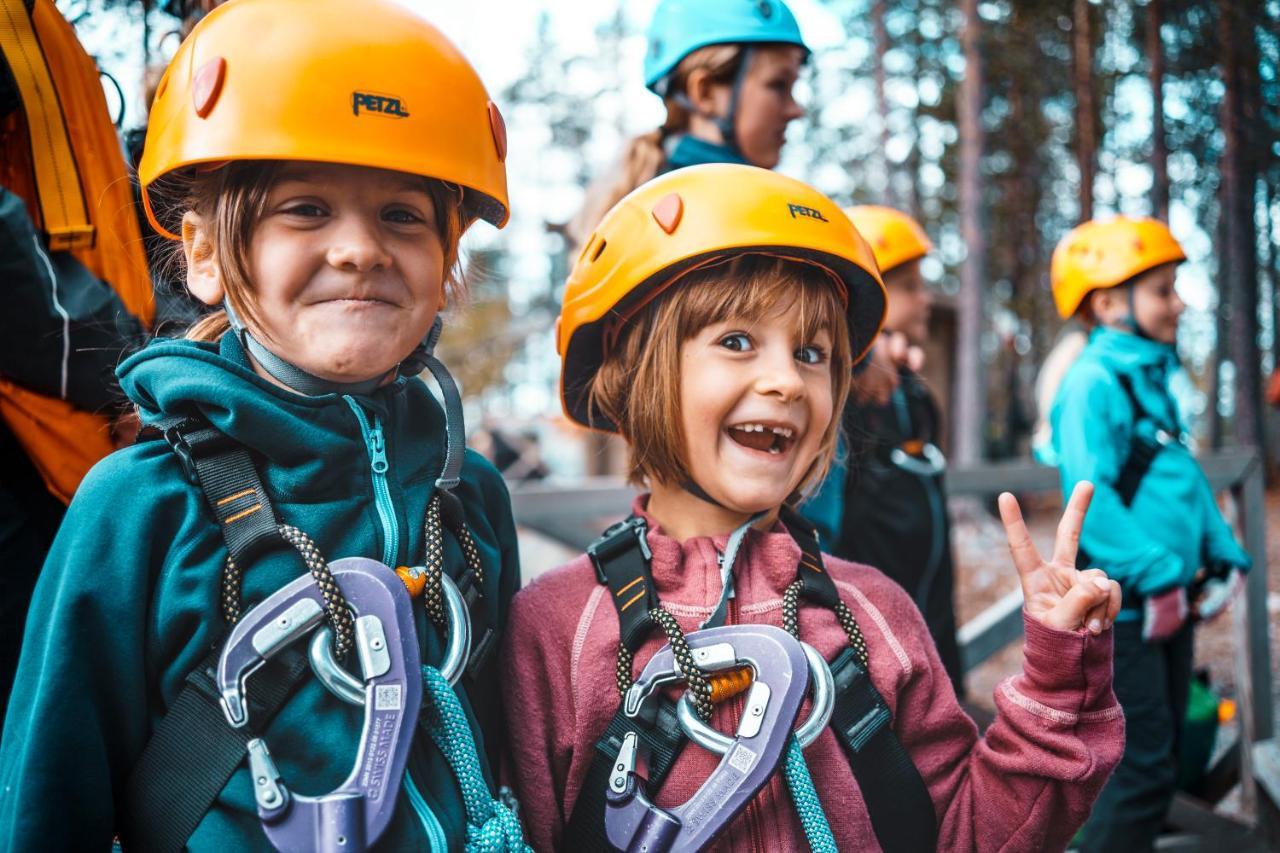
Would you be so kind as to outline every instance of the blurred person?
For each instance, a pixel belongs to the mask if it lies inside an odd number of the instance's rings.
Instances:
[[[1122,606],[1115,625],[1115,691],[1127,719],[1124,756],[1078,839],[1082,851],[1151,851],[1176,788],[1180,737],[1191,677],[1195,624],[1223,613],[1251,562],[1219,511],[1212,488],[1186,443],[1185,428],[1169,384],[1179,365],[1176,347],[1180,318],[1185,307],[1176,290],[1177,268],[1186,256],[1166,224],[1154,219],[1118,217],[1107,221],[1089,220],[1068,233],[1054,249],[1050,284],[1060,316],[1077,318],[1090,332],[1087,345],[1063,377],[1049,416],[1064,497],[1082,480],[1095,483],[1094,503],[1080,533],[1079,565],[1104,569],[1122,588]]]
[[[963,676],[957,642],[954,603],[954,569],[944,475],[947,461],[938,447],[943,427],[937,403],[918,373],[918,365],[900,364],[895,371],[899,379],[886,402],[851,396],[843,411],[844,449],[814,497],[801,510],[818,527],[824,547],[836,557],[875,566],[903,586],[922,613],[958,697],[964,698]],[[932,297],[919,267],[933,246],[922,227],[910,216],[885,206],[852,206],[845,211],[872,250],[884,281],[887,298],[884,329],[900,333],[912,346],[921,347],[927,339]]]
[[[4,42],[0,63],[0,279],[5,285],[6,310],[0,329],[0,507],[0,712],[7,700],[18,659],[25,620],[35,581],[68,503],[91,465],[131,438],[133,430],[113,371],[126,349],[143,344],[154,310],[150,281],[131,202],[128,173],[95,64],[51,0],[3,0],[13,38]]]

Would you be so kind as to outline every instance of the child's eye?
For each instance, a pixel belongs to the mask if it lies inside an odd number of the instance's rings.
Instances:
[[[403,208],[394,208],[385,212],[383,216],[385,220],[397,224],[417,224],[426,221],[419,215],[411,210]]]
[[[813,365],[820,364],[826,360],[826,352],[822,347],[814,345],[810,345],[798,349],[795,354],[796,358],[803,363]]]
[[[297,203],[285,207],[283,212],[287,214],[304,217],[318,217],[326,215],[326,211],[318,205],[311,203]]]
[[[735,352],[742,352],[749,351],[752,347],[750,337],[744,333],[736,332],[724,336],[719,341],[719,345]]]

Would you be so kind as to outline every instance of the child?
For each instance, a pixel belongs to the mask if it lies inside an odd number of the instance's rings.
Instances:
[[[946,462],[935,442],[941,442],[942,421],[932,393],[916,371],[905,365],[894,371],[898,380],[885,403],[851,397],[842,414],[847,448],[814,497],[801,510],[819,529],[829,552],[844,559],[873,565],[903,586],[920,609],[957,695],[963,699],[963,679],[957,642],[953,599],[954,577],[944,478]],[[845,212],[872,249],[888,295],[884,328],[905,336],[912,346],[921,347],[927,342],[932,297],[921,272],[921,260],[934,248],[922,227],[908,215],[887,207],[866,205],[849,208]]]
[[[1011,495],[1000,501],[1027,601],[1025,672],[1003,683],[995,695],[1000,715],[984,740],[960,708],[919,613],[904,590],[876,570],[817,554],[811,530],[791,508],[823,475],[832,457],[851,364],[879,331],[885,296],[871,252],[846,216],[825,196],[793,179],[744,165],[705,165],[672,172],[633,192],[607,215],[585,247],[569,280],[558,328],[564,410],[579,424],[620,432],[630,447],[631,479],[650,489],[633,504],[634,517],[585,556],[538,579],[515,599],[506,649],[504,686],[516,785],[535,849],[582,849],[584,838],[602,835],[603,790],[614,755],[601,735],[619,707],[619,692],[669,637],[722,621],[784,624],[830,660],[866,660],[871,680],[892,715],[892,725],[875,731],[876,753],[902,758],[895,767],[849,759],[832,726],[823,731],[806,755],[838,848],[947,849],[1050,849],[1063,847],[1083,818],[1121,751],[1123,721],[1110,690],[1110,621],[1119,605],[1118,590],[1100,571],[1077,573],[1071,543],[1088,500],[1084,485],[1066,510],[1054,559],[1044,563],[1035,552]],[[722,835],[720,849],[804,850],[802,825],[777,774]],[[660,783],[651,758],[648,776],[658,806],[682,804],[704,781],[720,757],[686,744]],[[620,647],[620,611],[634,628],[637,609],[623,604],[639,593],[660,630],[631,633]],[[620,555],[644,561],[643,579],[620,597],[612,590]],[[743,707],[741,697],[714,708],[712,723],[731,732]],[[832,597],[819,603],[807,598],[825,577]],[[624,540],[642,535],[647,551]]]
[[[307,567],[322,575],[323,559],[360,556],[396,566],[423,564],[481,582],[473,615],[477,657],[459,693],[472,710],[470,736],[492,749],[501,745],[492,655],[484,656],[485,626],[499,633],[518,578],[515,534],[504,484],[488,463],[452,444],[456,391],[442,408],[415,374],[426,364],[441,376],[428,337],[454,280],[459,238],[476,217],[501,226],[507,218],[502,120],[470,65],[432,26],[397,4],[380,0],[239,0],[211,12],[181,46],[159,88],[140,172],[152,224],[182,244],[189,290],[209,306],[226,306],[199,323],[185,340],[157,340],[120,365],[121,384],[147,424],[163,424],[167,440],[145,441],[109,457],[91,471],[69,509],[38,586],[0,754],[0,849],[106,850],[117,832],[128,849],[267,850],[242,745],[220,776],[208,769],[211,741],[230,729],[213,699],[209,726],[179,729],[177,750],[154,762],[155,733],[172,724],[238,614],[306,572],[299,556],[270,523],[258,549],[245,544],[253,520],[274,516],[314,540]],[[352,769],[366,711],[339,701],[311,676],[303,653],[300,678],[269,722],[251,704],[250,723],[269,746],[286,786],[312,795],[336,789]],[[432,740],[416,734],[394,814],[378,849],[458,849],[477,820]],[[439,664],[444,639],[414,602],[422,663]],[[270,665],[249,681],[250,700],[261,700],[283,674]],[[215,499],[228,471],[240,478],[234,494]],[[438,507],[448,534],[423,522]],[[206,804],[193,807],[185,795],[208,788]]]
[[[1092,329],[1088,344],[1063,378],[1049,418],[1065,495],[1082,479],[1095,483],[1095,507],[1081,531],[1080,546],[1088,565],[1101,567],[1121,584],[1124,602],[1115,629],[1115,691],[1127,718],[1127,738],[1120,768],[1102,793],[1082,837],[1082,850],[1151,850],[1175,790],[1178,731],[1185,712],[1193,649],[1192,622],[1220,613],[1250,560],[1219,513],[1210,485],[1181,437],[1184,430],[1167,382],[1178,365],[1176,343],[1179,318],[1184,306],[1175,289],[1176,267],[1186,256],[1164,222],[1120,217],[1108,222],[1086,221],[1061,240],[1052,258],[1051,281],[1057,309],[1064,318],[1075,316]]]
[[[647,29],[643,74],[647,89],[662,98],[667,118],[659,128],[630,139],[615,170],[591,185],[583,208],[568,227],[571,238],[581,245],[608,209],[631,190],[658,174],[700,163],[746,163],[772,169],[779,163],[787,125],[805,114],[791,92],[809,53],[793,13],[782,0],[660,0]]]

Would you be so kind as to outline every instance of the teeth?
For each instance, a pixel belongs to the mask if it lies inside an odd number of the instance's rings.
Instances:
[[[736,426],[732,428],[747,432],[758,432],[762,433],[766,431],[766,427],[762,424],[754,423],[749,423]],[[773,433],[787,438],[791,438],[795,432],[791,429],[786,427],[773,427],[768,429]]]

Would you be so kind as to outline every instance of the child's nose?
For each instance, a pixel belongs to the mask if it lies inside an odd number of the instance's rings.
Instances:
[[[334,239],[327,252],[328,263],[338,269],[362,272],[390,265],[390,257],[373,229],[362,223],[352,222],[345,224],[336,231]]]
[[[756,381],[756,391],[765,395],[778,396],[787,401],[798,399],[803,396],[805,389],[804,378],[800,373],[793,353],[780,351],[759,360],[760,368]]]

